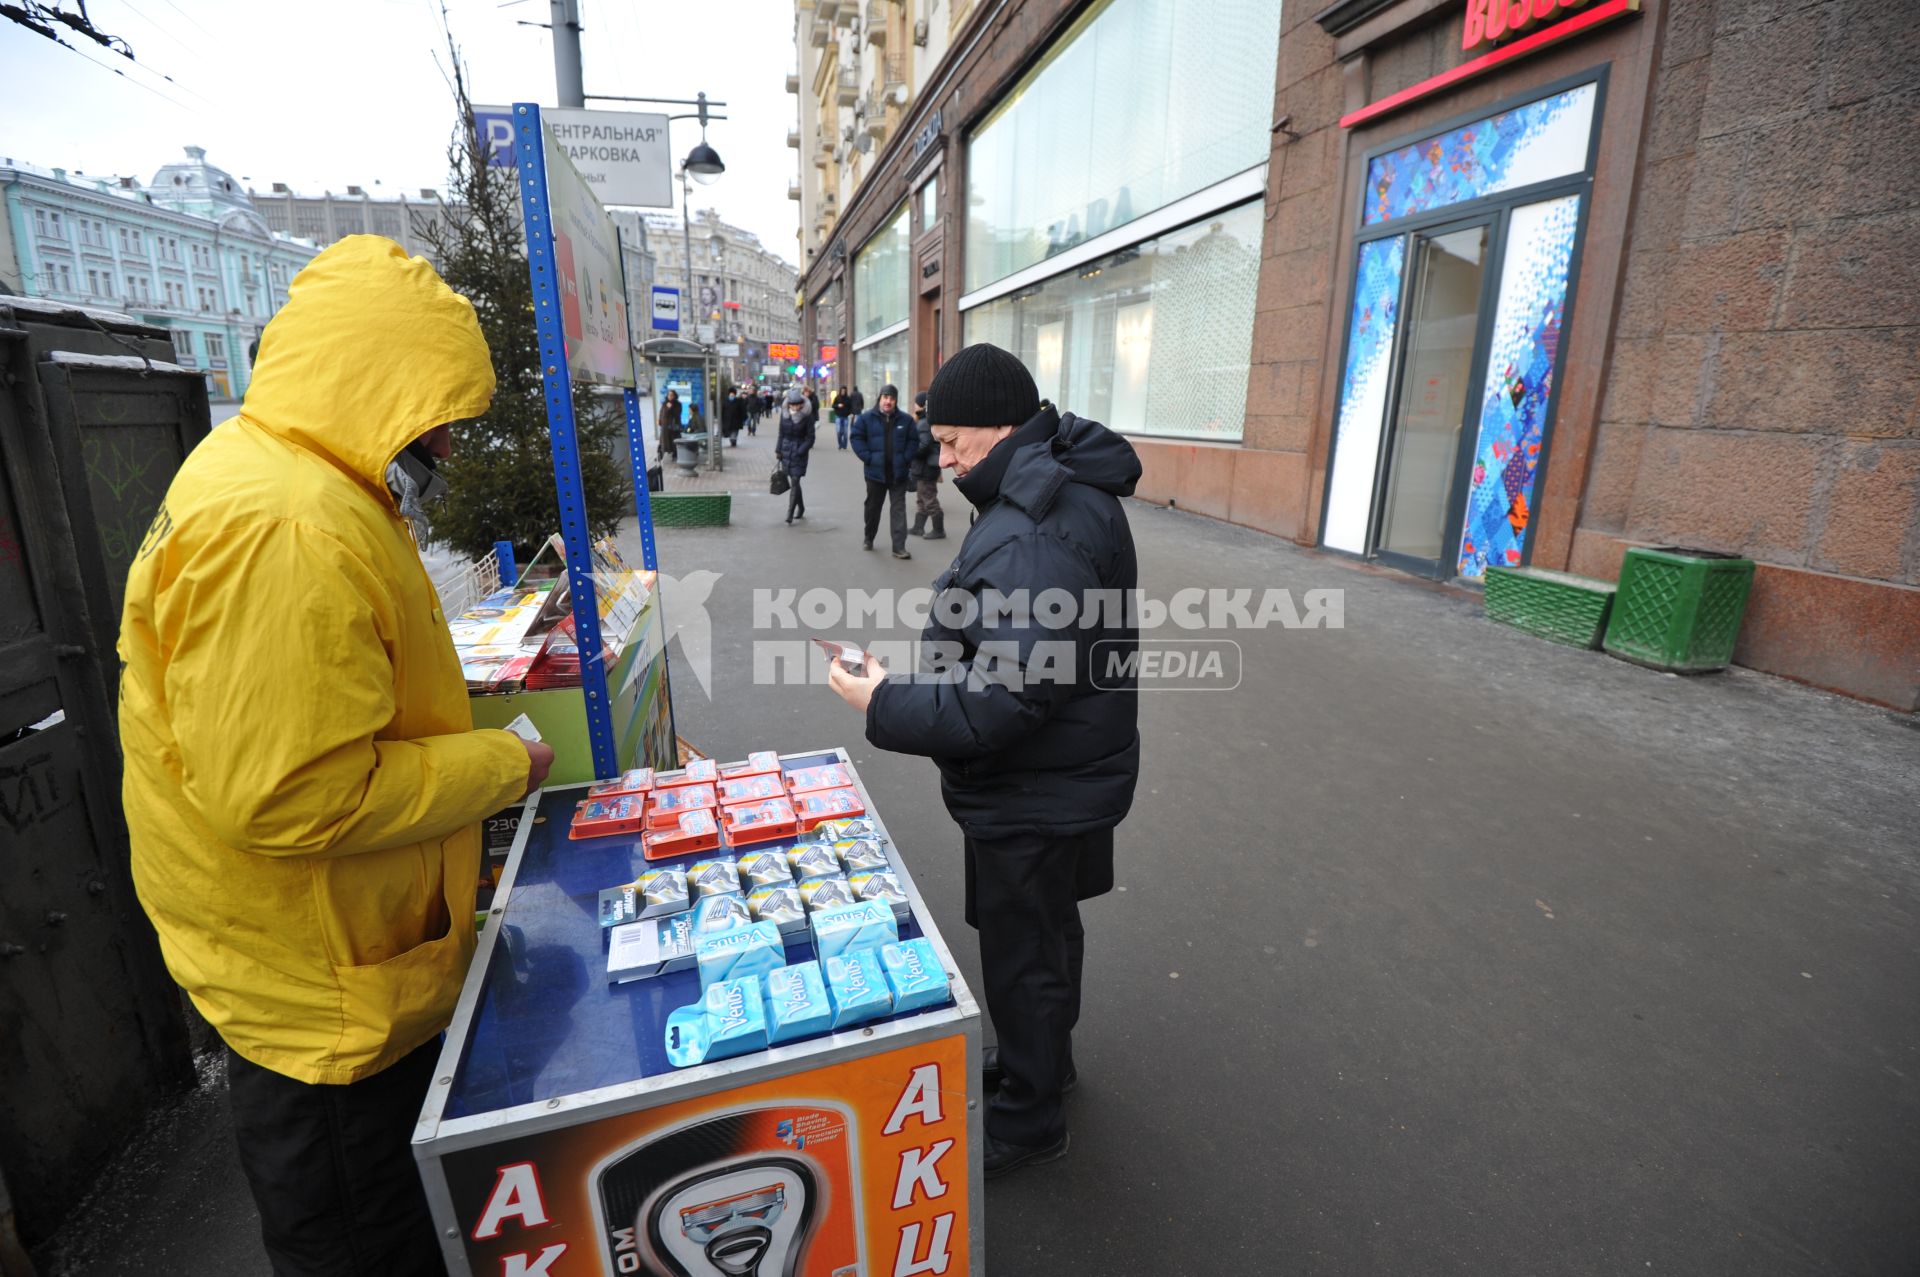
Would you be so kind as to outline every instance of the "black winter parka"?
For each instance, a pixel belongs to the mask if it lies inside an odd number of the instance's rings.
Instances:
[[[935,582],[936,602],[922,635],[924,657],[920,673],[892,675],[876,689],[867,712],[867,738],[878,749],[932,757],[940,769],[947,810],[968,835],[988,840],[1020,833],[1075,834],[1116,826],[1129,811],[1140,765],[1136,690],[1130,658],[1138,643],[1129,601],[1138,581],[1132,534],[1120,498],[1132,494],[1142,468],[1128,441],[1097,423],[1044,407],[955,485],[979,511],[951,567]],[[1064,628],[1048,624],[1046,608],[982,608],[992,591],[1011,601],[1023,590],[1031,604],[1046,590],[1065,590],[1073,597],[1074,617]]]

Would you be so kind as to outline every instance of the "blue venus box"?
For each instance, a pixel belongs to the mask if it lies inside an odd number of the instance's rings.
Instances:
[[[760,922],[718,934],[699,936],[695,944],[695,956],[700,984],[704,988],[723,982],[744,979],[753,980],[784,965],[786,960],[783,944],[778,929],[771,922]]]
[[[892,909],[884,903],[876,901],[858,901],[817,910],[811,916],[811,926],[817,957],[822,960],[853,950],[878,947],[898,940],[897,924]]]
[[[877,952],[871,948],[848,952],[824,959],[825,980],[833,1011],[832,1028],[837,1030],[885,1016],[892,1010],[892,995]]]
[[[775,969],[766,975],[766,1015],[770,1043],[778,1044],[826,1031],[832,1027],[832,1008],[818,962],[809,961]]]
[[[666,1052],[671,1063],[682,1068],[764,1049],[768,1044],[766,1015],[759,979],[750,978],[718,982],[707,988],[701,1000],[670,1012],[664,1033]]]
[[[893,996],[893,1009],[896,1014],[944,1004],[948,998],[948,977],[931,943],[923,937],[884,946],[878,952]]]

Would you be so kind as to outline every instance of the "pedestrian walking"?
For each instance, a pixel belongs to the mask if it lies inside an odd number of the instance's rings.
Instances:
[[[805,508],[802,481],[807,471],[808,457],[816,437],[816,418],[808,407],[805,395],[796,390],[788,392],[785,413],[781,417],[775,456],[789,479],[789,502],[786,521],[789,526],[796,518],[804,518]]]
[[[665,462],[672,462],[675,458],[674,446],[682,430],[682,407],[675,390],[669,389],[658,413],[656,451],[659,459]]]
[[[851,409],[851,397],[845,387],[841,385],[831,400],[830,407],[835,422],[837,446],[840,451],[846,448]]]
[[[424,262],[383,237],[351,235],[304,266],[265,334],[241,412],[198,445],[175,474],[128,580],[119,642],[125,806],[134,881],[170,972],[224,1042],[235,1139],[275,1274],[442,1274],[444,1261],[409,1144],[477,938],[472,921],[481,856],[479,821],[541,785],[554,752],[501,730],[474,730],[463,678],[416,544],[441,461],[452,452],[451,425],[487,411],[496,380],[474,309]]]
[[[1132,447],[1117,433],[1041,402],[1029,372],[1008,352],[981,343],[948,358],[928,388],[928,414],[956,487],[979,512],[950,569],[935,584],[942,596],[963,596],[963,606],[934,607],[922,635],[924,652],[959,654],[942,672],[853,674],[835,661],[829,674],[834,690],[865,716],[867,740],[877,748],[932,757],[941,772],[943,800],[964,837],[966,918],[978,930],[985,997],[999,1043],[984,1055],[985,1083],[993,1093],[984,1121],[986,1177],[1065,1155],[1069,1141],[1062,1096],[1078,1082],[1070,1037],[1080,1013],[1085,935],[1078,903],[1112,889],[1114,830],[1130,809],[1141,757],[1134,681],[1091,677],[1093,653],[1129,661],[1138,637],[1126,614],[1094,610],[1104,598],[1128,598],[1137,585],[1136,553],[1121,498],[1132,493],[1142,469]],[[1038,598],[1043,591],[1067,591],[1079,604],[1075,615],[1049,624],[1043,609],[981,606],[985,596]]]
[[[933,438],[926,408],[928,393],[922,390],[915,397],[917,444],[909,474],[918,495],[915,522],[909,533],[930,540],[944,539],[944,514],[939,500],[940,464],[940,450],[938,442]]]
[[[866,483],[864,515],[863,549],[872,550],[882,505],[888,506],[893,558],[905,560],[912,558],[906,547],[907,523],[906,509],[911,461],[919,442],[914,419],[897,409],[897,389],[890,383],[881,388],[875,409],[860,414],[850,431],[850,443],[863,464]]]
[[[722,435],[729,447],[737,447],[737,436],[744,424],[744,401],[738,387],[730,388],[722,403],[721,412]]]
[[[855,419],[866,410],[866,402],[864,396],[856,385],[851,388],[849,403],[849,413]]]

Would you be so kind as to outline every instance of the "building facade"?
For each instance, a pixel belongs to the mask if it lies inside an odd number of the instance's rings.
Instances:
[[[319,247],[273,232],[229,174],[207,162],[201,147],[187,147],[185,161],[163,166],[147,186],[130,177],[94,177],[0,160],[0,187],[8,235],[0,244],[0,286],[23,295],[120,310],[173,331],[177,362],[205,373],[214,399],[243,397],[250,374],[249,348],[285,300],[288,283]]]
[[[1297,8],[1262,0],[980,0],[951,30],[948,48],[835,207],[803,276],[803,340],[850,350],[855,379],[921,387],[948,350],[987,339],[1020,353],[1050,398],[1131,434],[1145,466],[1141,495],[1423,577],[1475,585],[1490,564],[1526,564],[1611,579],[1630,544],[1674,544],[1752,557],[1759,564],[1736,661],[1911,711],[1920,701],[1920,291],[1903,236],[1920,221],[1911,107],[1920,86],[1920,27],[1901,11],[1816,2],[1784,9],[1718,0],[1359,0]],[[819,18],[800,8],[801,67]]]
[[[250,188],[247,195],[258,214],[275,233],[307,240],[323,248],[349,235],[367,233],[380,235],[400,243],[408,253],[438,263],[424,232],[435,225],[443,227],[463,206],[447,202],[435,188],[419,188],[417,196],[372,194],[359,185],[347,185],[344,195],[327,191],[319,195],[297,194],[286,183],[273,182],[265,193]]]
[[[655,283],[688,292],[689,255],[691,264],[691,301],[682,307],[683,324],[714,324],[716,341],[742,343],[742,367],[757,367],[769,343],[792,343],[797,337],[793,302],[798,276],[793,265],[764,247],[755,234],[722,221],[713,209],[699,210],[684,229],[680,217],[665,213],[642,214],[655,257]],[[644,315],[651,311],[644,307],[632,313]]]

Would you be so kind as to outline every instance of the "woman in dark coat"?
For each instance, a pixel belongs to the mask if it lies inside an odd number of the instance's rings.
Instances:
[[[658,412],[657,437],[657,455],[661,460],[670,462],[675,459],[674,444],[681,432],[682,418],[682,408],[675,390],[668,390],[665,399]]]
[[[776,457],[789,479],[789,504],[786,522],[790,525],[796,517],[804,518],[804,500],[801,481],[806,473],[808,455],[815,441],[816,415],[810,407],[806,395],[796,388],[788,392],[779,424]]]

